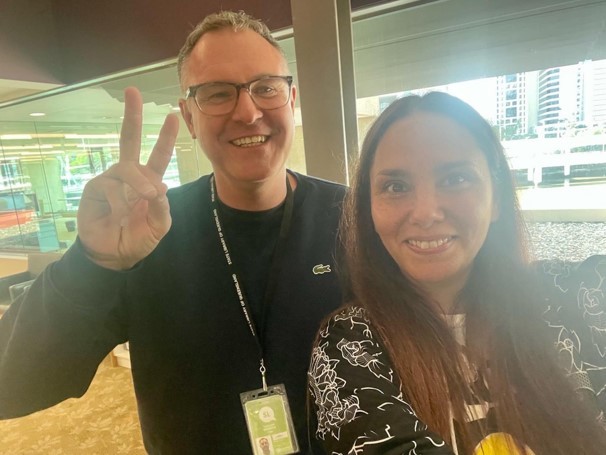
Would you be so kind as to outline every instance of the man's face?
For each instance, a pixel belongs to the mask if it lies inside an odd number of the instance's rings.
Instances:
[[[227,181],[236,184],[262,182],[278,176],[283,177],[282,173],[292,142],[294,131],[294,107],[296,91],[293,86],[290,100],[285,106],[272,110],[260,110],[245,90],[241,90],[237,104],[233,111],[224,115],[212,116],[201,113],[193,98],[180,101],[181,110],[190,132],[197,139],[212,164],[218,182]],[[186,88],[198,84],[219,81],[237,83],[245,83],[266,75],[287,75],[287,65],[281,53],[258,34],[248,29],[236,32],[228,28],[203,35],[184,64],[182,74],[182,86]]]

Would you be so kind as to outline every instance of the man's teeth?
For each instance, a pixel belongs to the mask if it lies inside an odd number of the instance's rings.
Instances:
[[[256,145],[265,142],[267,138],[267,136],[263,136],[259,135],[258,136],[254,136],[239,138],[232,141],[233,144],[237,146],[244,147]]]
[[[448,242],[450,238],[445,238],[441,239],[429,241],[425,241],[409,240],[408,241],[409,244],[423,250],[433,248],[431,249],[436,248]]]

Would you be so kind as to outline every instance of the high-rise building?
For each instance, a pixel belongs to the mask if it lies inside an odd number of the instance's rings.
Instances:
[[[590,69],[587,83],[588,87],[588,96],[587,96],[592,123],[601,125],[602,127],[606,127],[606,60],[591,61],[587,65]]]
[[[538,75],[538,101],[537,132],[544,137],[558,137],[564,134],[569,127],[580,121],[583,114],[580,95],[583,91],[583,77],[579,77],[583,72],[583,64],[551,68],[540,71]]]
[[[536,72],[528,72],[505,75],[497,77],[496,83],[497,87],[496,94],[496,123],[499,127],[501,131],[501,137],[504,139],[511,139],[517,136],[524,136],[533,133],[536,122],[536,97],[532,95],[536,92]]]

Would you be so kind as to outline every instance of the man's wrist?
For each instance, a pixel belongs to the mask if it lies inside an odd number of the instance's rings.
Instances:
[[[80,244],[83,252],[87,259],[98,266],[108,270],[120,272],[127,271],[133,268],[139,261],[137,260],[133,260],[129,261],[122,258],[117,258],[112,255],[104,255],[94,252],[88,248],[80,240]]]

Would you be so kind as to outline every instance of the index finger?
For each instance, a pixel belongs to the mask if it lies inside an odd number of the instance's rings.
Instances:
[[[120,136],[120,151],[119,162],[132,161],[139,164],[141,145],[142,123],[142,97],[138,89],[134,87],[129,87],[124,90],[125,99],[124,118],[122,124]]]

